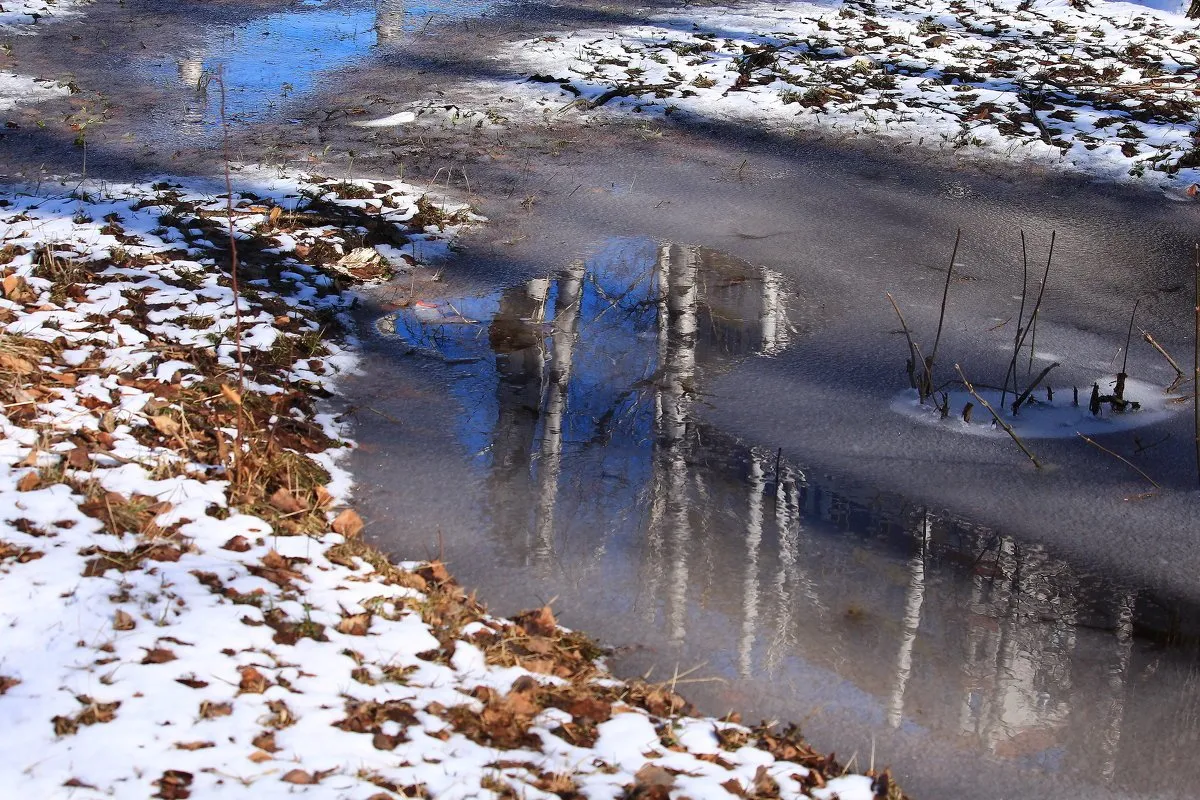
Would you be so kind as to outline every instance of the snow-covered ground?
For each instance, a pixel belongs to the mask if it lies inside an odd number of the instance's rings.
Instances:
[[[548,607],[507,621],[490,616],[435,563],[393,565],[361,541],[362,520],[348,506],[351,477],[337,464],[348,443],[339,420],[313,405],[354,362],[352,336],[331,336],[352,300],[345,285],[415,268],[417,253],[437,253],[472,216],[466,209],[425,200],[407,184],[338,180],[238,171],[232,214],[243,279],[238,302],[226,267],[228,214],[219,183],[45,186],[0,198],[0,631],[0,784],[13,797],[442,797],[654,796],[864,798],[899,795],[884,777],[845,775],[793,735],[692,716],[671,686],[615,681],[585,638],[558,627]]]
[[[521,93],[557,110],[572,103],[592,114],[679,114],[782,131],[819,130],[839,137],[881,137],[896,144],[951,152],[960,158],[993,159],[1184,190],[1200,180],[1200,90],[1196,89],[1200,53],[1200,21],[1138,5],[1080,0],[848,0],[842,3],[780,2],[693,6],[651,17],[645,24],[545,36],[513,44],[502,56],[529,78]]]
[[[52,0],[19,0],[12,2],[0,2],[0,36],[23,35],[37,33],[36,25],[40,20],[73,14],[70,2],[57,3]],[[19,105],[39,102],[53,97],[66,95],[70,92],[66,86],[55,82],[38,79],[0,69],[0,112],[6,112]]]

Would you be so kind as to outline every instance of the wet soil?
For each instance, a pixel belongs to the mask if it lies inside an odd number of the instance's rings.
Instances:
[[[1198,207],[1109,186],[950,161],[867,143],[788,139],[703,121],[582,124],[572,113],[530,120],[509,109],[506,124],[460,125],[452,110],[497,106],[471,80],[517,80],[489,56],[501,42],[562,28],[623,22],[637,12],[622,4],[498,5],[486,9],[342,4],[101,2],[33,37],[16,37],[6,67],[76,82],[71,98],[13,112],[0,171],[12,178],[79,171],[114,179],[166,172],[212,174],[223,163],[218,91],[203,80],[224,64],[233,157],[361,177],[406,177],[473,200],[492,221],[465,238],[457,256],[363,299],[364,373],[345,384],[363,446],[352,461],[374,540],[409,558],[438,554],[498,612],[554,600],[561,619],[613,645],[619,670],[679,680],[708,712],[799,720],[819,747],[893,766],[913,796],[935,798],[1188,796],[1195,779],[1197,500],[1188,416],[1102,439],[1162,484],[1157,493],[1131,468],[1073,438],[1030,443],[1050,468],[1037,472],[1005,438],[981,439],[915,423],[889,408],[905,385],[905,344],[884,293],[892,292],[923,345],[931,342],[955,231],[963,231],[937,371],[947,379],[956,361],[978,382],[999,382],[1007,365],[1021,286],[1020,230],[1040,271],[1053,231],[1056,251],[1036,340],[1059,393],[1115,368],[1135,299],[1142,297],[1137,320],[1181,360],[1190,352],[1190,264]],[[348,123],[401,111],[417,98],[451,110],[444,125],[364,130]],[[1135,335],[1129,374],[1164,387],[1174,372]],[[98,109],[105,121],[77,130]]]

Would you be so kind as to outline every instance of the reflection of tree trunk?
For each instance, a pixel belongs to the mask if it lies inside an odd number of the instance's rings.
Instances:
[[[751,449],[749,472],[749,503],[746,533],[746,563],[743,584],[743,615],[742,634],[739,644],[739,675],[747,679],[752,673],[752,656],[757,624],[759,587],[758,560],[763,528],[763,495],[765,484],[762,456]]]
[[[782,298],[782,276],[771,270],[764,269],[762,275],[762,299],[760,315],[762,340],[762,352],[769,355],[781,351],[787,344],[788,323],[785,304]]]
[[[672,246],[664,252],[669,260],[667,307],[669,326],[665,361],[661,369],[662,399],[662,443],[666,464],[669,523],[670,563],[667,618],[669,635],[674,642],[682,641],[686,632],[686,601],[688,584],[691,532],[689,515],[687,462],[686,455],[690,399],[695,375],[697,328],[697,294],[696,277],[698,256],[695,248]]]
[[[204,64],[203,59],[197,58],[188,58],[177,61],[178,73],[182,85],[191,90],[199,90],[204,70]]]
[[[1016,690],[1019,679],[1016,675],[1014,668],[1018,651],[1019,605],[1020,601],[1022,561],[1019,547],[1009,539],[1002,537],[998,549],[998,561],[1005,576],[1011,576],[1007,589],[1006,607],[1001,615],[999,637],[995,664],[993,696],[990,703],[990,719],[984,732],[986,746],[993,751],[1001,739],[1011,735],[1005,718],[1006,700],[1010,692]]]
[[[498,412],[492,438],[492,469],[488,482],[493,523],[500,541],[509,541],[516,532],[526,532],[525,542],[514,542],[515,548],[527,561],[530,554],[529,529],[529,503],[533,490],[530,471],[539,413],[543,368],[539,334],[532,320],[540,318],[546,298],[546,281],[530,281],[525,287],[509,290],[502,295],[499,308],[489,328],[489,341],[494,352],[498,380],[496,390]]]
[[[534,558],[542,563],[548,562],[554,548],[554,514],[561,468],[563,427],[578,324],[585,267],[581,261],[568,267],[565,275],[558,280],[551,345],[549,376],[545,392],[542,436],[538,469],[538,500],[536,512],[537,533]]]
[[[927,511],[918,530],[917,551],[909,561],[909,583],[906,591],[904,616],[902,622],[902,632],[893,685],[888,707],[888,722],[891,727],[898,728],[902,720],[905,689],[911,674],[912,654],[920,623],[920,615],[925,587],[925,558],[930,536],[930,525]]]
[[[405,0],[375,0],[376,12],[375,30],[380,41],[389,40],[401,37],[404,32]]]
[[[775,582],[775,592],[777,607],[774,635],[767,649],[765,664],[767,674],[774,674],[785,655],[793,650],[796,642],[794,621],[801,593],[812,601],[812,591],[802,592],[803,578],[799,570],[799,534],[800,530],[799,491],[790,465],[783,463],[781,467],[782,474],[777,475],[775,514],[779,548],[779,565]]]
[[[656,613],[656,603],[665,563],[663,528],[666,515],[668,481],[658,449],[664,435],[664,388],[661,380],[656,382],[654,397],[653,424],[655,447],[652,457],[649,512],[647,523],[647,546],[643,566],[644,595],[649,599],[645,607],[648,622],[652,622]],[[657,301],[657,357],[654,372],[660,371],[666,363],[670,336],[670,318],[668,307],[670,264],[670,246],[662,246],[655,265]]]
[[[1132,636],[1134,609],[1136,597],[1131,591],[1117,597],[1116,628],[1113,657],[1107,669],[1109,695],[1102,741],[1102,760],[1099,771],[1105,780],[1111,782],[1115,775],[1125,706],[1127,677],[1132,653]]]

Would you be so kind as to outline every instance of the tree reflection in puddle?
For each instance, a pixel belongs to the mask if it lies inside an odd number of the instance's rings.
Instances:
[[[459,365],[453,390],[463,409],[457,434],[481,466],[490,531],[508,570],[579,611],[581,625],[616,617],[628,643],[648,648],[626,660],[630,667],[667,666],[656,659],[708,661],[731,688],[700,691],[724,709],[757,695],[785,717],[810,706],[816,693],[866,719],[873,728],[940,740],[1025,767],[1065,772],[1085,781],[1171,790],[1183,769],[1200,776],[1182,749],[1197,735],[1196,640],[1182,629],[1195,610],[1163,602],[1138,588],[1088,573],[1039,546],[873,491],[817,479],[772,449],[739,442],[696,415],[708,378],[743,358],[779,352],[795,340],[801,300],[779,275],[702,248],[617,239],[588,261],[492,295],[410,307],[381,320],[381,330],[404,340],[411,351]]]

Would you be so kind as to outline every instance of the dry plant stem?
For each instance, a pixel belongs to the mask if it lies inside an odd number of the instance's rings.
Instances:
[[[940,310],[938,327],[935,337],[935,342],[929,358],[929,371],[931,371],[936,360],[942,333],[947,304],[949,286],[952,278],[954,266],[961,237],[961,228],[956,232],[956,238],[946,278]]]
[[[932,376],[929,369],[929,364],[922,358],[920,350],[913,339],[905,320],[893,296],[889,291],[886,295],[898,317],[910,349],[910,358],[914,371],[918,363],[924,368],[924,383],[913,387],[918,390],[922,404],[927,395],[932,393]],[[914,374],[909,374],[911,380]],[[910,382],[915,383],[915,379]]]
[[[1029,324],[1022,333],[1016,348],[1017,353],[1022,347],[1026,336],[1032,333],[1036,338],[1036,324],[1044,294],[1052,261],[1056,238],[1056,232],[1052,232],[1049,252],[1038,296],[1031,314]],[[1017,385],[1015,359],[1012,364],[1014,387]],[[1030,361],[1032,366],[1035,337],[1031,342]]]
[[[244,396],[244,377],[245,367],[242,346],[242,322],[240,306],[239,265],[234,227],[234,212],[232,196],[231,162],[228,123],[226,113],[226,86],[224,82],[224,65],[219,69],[220,104],[219,109],[223,138],[224,177],[227,195],[228,232],[230,259],[231,290],[233,294],[234,314],[235,318],[234,335],[235,350],[238,367],[238,397]],[[240,480],[244,430],[243,409],[239,402],[237,417],[237,437],[234,450],[234,474],[235,482]]]
[[[1149,344],[1164,357],[1177,374],[1177,380],[1172,384],[1172,388],[1178,385],[1185,377],[1185,372],[1176,361],[1154,337],[1148,331],[1138,328],[1145,342]]]
[[[1023,280],[1022,285],[1021,302],[1014,337],[1014,349],[1011,364],[1003,382],[1000,406],[1004,408],[1009,378],[1014,378],[1014,395],[1017,390],[1015,380],[1016,366],[1022,334],[1022,324],[1024,320],[1024,311],[1026,303],[1028,286],[1028,256],[1026,239],[1023,229],[1020,233],[1022,252]]]
[[[1194,266],[1195,300],[1193,378],[1194,437],[1197,468],[1197,478],[1200,482],[1200,242],[1195,247]]]
[[[975,400],[988,410],[997,424],[1001,426],[1019,448],[1031,461],[1038,470],[1042,470],[1042,465],[1033,453],[1024,445],[1010,425],[1005,422],[988,402],[976,391],[963,372],[960,365],[955,364],[955,368],[965,387]]]
[[[1161,489],[1160,485],[1141,469],[1124,457],[1117,453],[1101,445],[1097,442],[1084,434],[1077,432],[1077,435],[1085,441],[1098,449],[1116,458],[1139,473],[1141,476],[1157,489]]]
[[[1137,309],[1140,303],[1141,297],[1136,299],[1131,315],[1127,333],[1127,337],[1121,372],[1123,374],[1127,374],[1127,361]]]
[[[1034,392],[1038,386],[1053,369],[1060,365],[1057,361],[1043,369],[1043,370],[1019,397],[1013,402],[1012,409],[1014,416],[1017,414],[1020,407],[1029,397]]]

